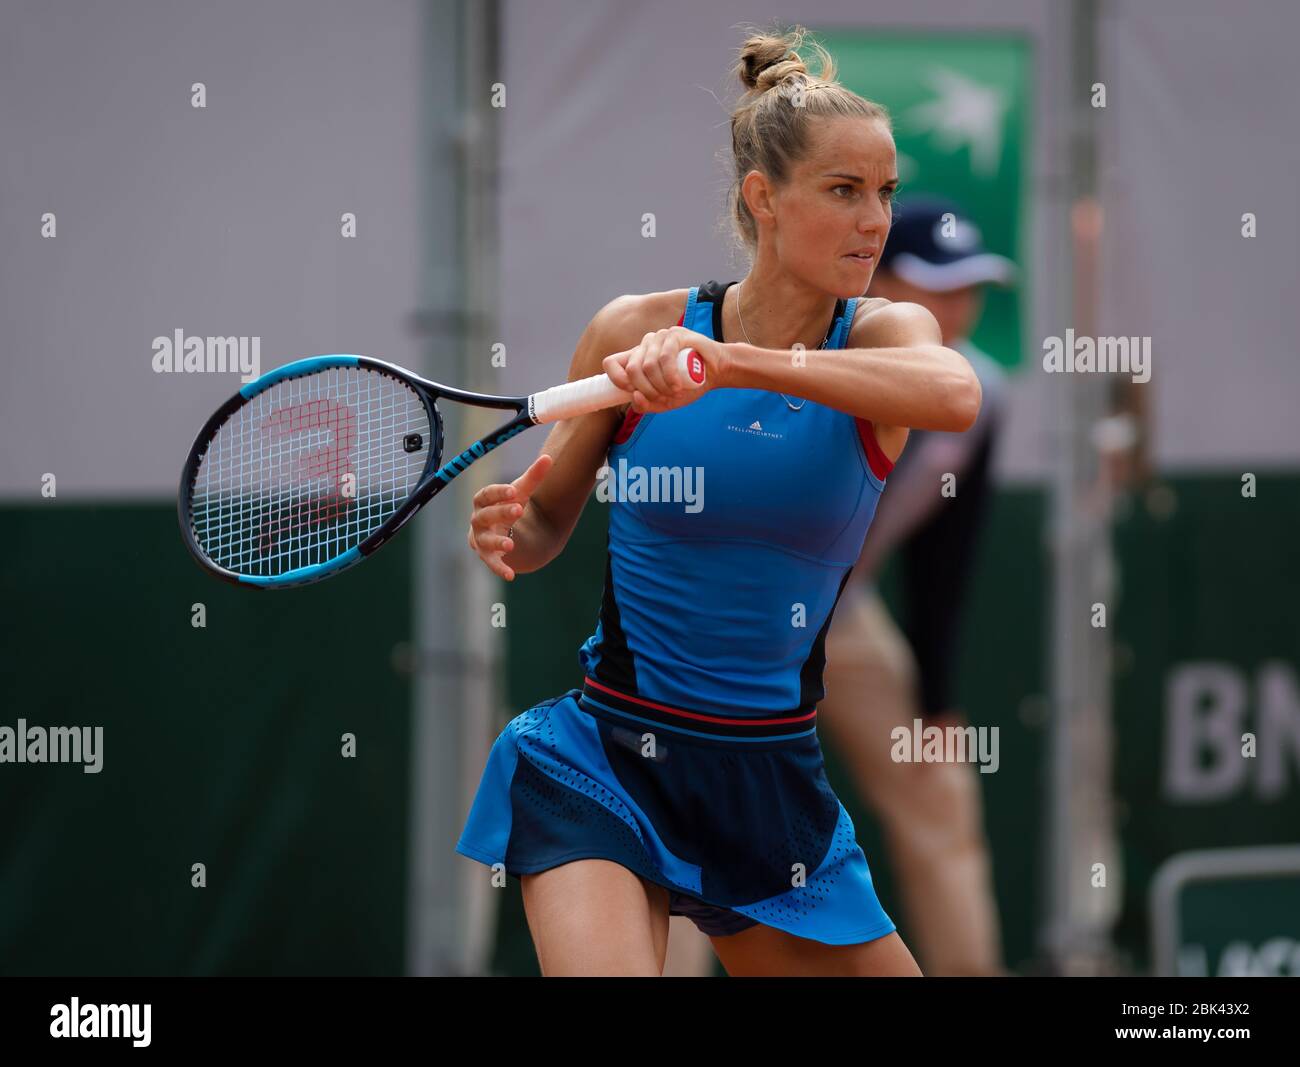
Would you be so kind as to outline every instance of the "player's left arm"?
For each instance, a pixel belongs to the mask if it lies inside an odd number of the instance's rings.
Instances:
[[[901,453],[909,428],[961,432],[971,427],[979,414],[982,396],[980,382],[964,355],[942,345],[939,327],[931,312],[917,304],[889,303],[856,317],[846,348],[803,353],[758,348],[741,342],[721,346],[727,353],[714,387],[757,388],[799,396],[873,422],[878,443],[892,462]]]

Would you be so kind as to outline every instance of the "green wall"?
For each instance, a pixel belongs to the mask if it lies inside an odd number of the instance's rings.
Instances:
[[[64,764],[0,764],[0,974],[400,973],[403,969],[411,690],[407,678],[393,669],[392,648],[411,636],[410,547],[399,540],[361,568],[318,587],[258,594],[211,580],[187,558],[170,505],[72,506],[53,503],[4,508],[0,530],[2,726],[102,726],[105,764],[97,776]],[[1118,943],[1134,969],[1147,965],[1150,877],[1166,858],[1193,849],[1295,842],[1300,839],[1300,709],[1293,683],[1300,668],[1300,628],[1293,600],[1300,581],[1300,476],[1264,473],[1255,499],[1243,499],[1233,476],[1185,477],[1169,482],[1175,508],[1160,518],[1139,507],[1118,520],[1119,594],[1109,616],[1115,643],[1115,769],[1124,865]],[[1001,726],[1001,769],[982,778],[1007,961],[1032,971],[1042,901],[1049,577],[1043,494],[1018,488],[997,495],[981,546],[958,675],[974,723]],[[577,648],[595,626],[604,567],[605,507],[592,503],[559,561],[509,586],[509,713],[578,684]],[[1188,797],[1170,792],[1171,737],[1176,713],[1199,724],[1230,712],[1261,748],[1217,794]],[[887,911],[902,919],[881,835],[828,742],[828,774],[856,825]],[[515,879],[506,890],[493,971],[537,974]],[[1207,664],[1242,700],[1235,710],[1210,696],[1179,713],[1171,696],[1173,680]],[[1225,754],[1206,743],[1196,765],[1210,770]],[[342,733],[357,734],[358,758],[341,758]],[[194,862],[207,864],[207,888],[190,887]],[[191,604],[206,604],[207,628],[191,627]]]
[[[0,764],[0,973],[97,975],[401,973],[403,969],[410,687],[390,666],[391,647],[410,632],[409,551],[397,543],[354,572],[317,586],[271,594],[239,589],[207,577],[187,556],[178,533],[174,505],[72,506],[53,503],[5,509],[0,519],[0,576],[5,624],[0,663],[6,697],[0,725],[103,726],[103,768],[97,775],[68,764]],[[191,888],[191,864],[207,866],[207,888]],[[357,758],[341,757],[343,732],[357,735]],[[191,627],[191,604],[206,605],[207,628]]]
[[[1115,531],[1122,577],[1116,622],[1115,767],[1124,866],[1123,913],[1116,936],[1136,968],[1148,965],[1150,932],[1147,892],[1156,867],[1170,856],[1190,850],[1300,843],[1300,616],[1296,602],[1300,575],[1300,475],[1260,471],[1255,498],[1245,498],[1237,476],[1183,478],[1171,481],[1173,512],[1164,518],[1138,508]],[[1214,683],[1186,689],[1180,711],[1175,684],[1193,673]],[[1174,781],[1185,779],[1187,763],[1197,767],[1197,789],[1174,789]],[[1246,731],[1256,736],[1256,755],[1243,758],[1239,739]],[[1174,730],[1186,730],[1194,742],[1181,748],[1171,743]],[[1300,898],[1293,900],[1293,914],[1300,915]]]

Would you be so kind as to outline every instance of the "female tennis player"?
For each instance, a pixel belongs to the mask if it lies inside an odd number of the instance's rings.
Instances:
[[[820,74],[813,78],[798,54],[803,32],[746,39],[736,69],[746,90],[733,115],[733,220],[753,259],[744,281],[617,298],[596,314],[577,345],[570,378],[605,372],[631,395],[631,404],[556,425],[539,457],[513,484],[488,485],[475,495],[468,540],[485,564],[507,581],[544,566],[563,549],[605,464],[612,470],[704,472],[702,506],[612,492],[605,587],[595,632],[580,649],[583,685],[518,715],[497,738],[456,851],[520,877],[526,913],[543,975],[661,975],[671,914],[687,915],[704,932],[730,975],[917,975],[921,973],[878,900],[851,820],[827,783],[816,728],[827,629],[889,474],[911,427],[962,432],[974,422],[982,399],[977,379],[963,356],[943,346],[935,318],[917,305],[862,299],[888,234],[897,179],[895,150],[886,111],[835,83],[833,61],[819,45]],[[706,361],[707,387],[693,391],[679,378],[675,356],[689,346]]]

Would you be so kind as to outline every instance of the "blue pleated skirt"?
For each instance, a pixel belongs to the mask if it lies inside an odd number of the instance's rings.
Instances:
[[[585,687],[541,703],[511,720],[494,744],[456,851],[490,866],[501,863],[510,875],[531,874],[587,857],[611,860],[670,891],[670,913],[686,915],[706,934],[724,937],[759,923],[827,944],[856,944],[889,935],[895,927],[878,900],[850,818],[828,784],[816,732],[771,739],[710,738],[588,699],[593,691]]]

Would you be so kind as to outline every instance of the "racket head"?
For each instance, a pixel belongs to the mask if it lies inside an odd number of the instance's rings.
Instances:
[[[243,387],[214,413],[197,436],[183,468],[178,496],[178,518],[185,543],[201,566],[226,581],[260,589],[284,588],[318,581],[353,566],[396,531],[420,507],[415,496],[440,466],[444,431],[433,394],[415,379],[388,363],[354,355],[325,355],[299,360],[271,371]]]

